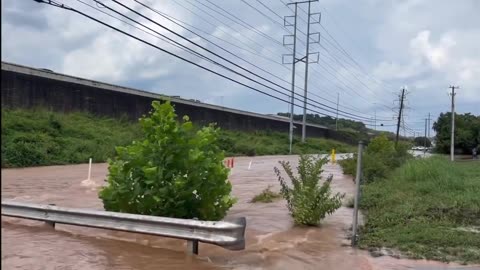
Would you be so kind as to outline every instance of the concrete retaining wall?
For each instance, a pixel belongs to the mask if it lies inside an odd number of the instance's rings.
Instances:
[[[149,112],[152,100],[163,100],[170,99],[179,116],[188,115],[194,123],[202,125],[210,123],[217,123],[221,128],[246,131],[265,130],[288,132],[289,124],[288,119],[227,108],[183,99],[175,98],[143,91],[60,74],[48,71],[2,62],[1,93],[1,98],[2,107],[19,108],[29,108],[41,106],[58,112],[87,111],[97,115],[116,117],[126,116],[134,120]],[[331,138],[350,143],[354,142],[348,137],[322,126],[316,125],[307,125],[307,136]],[[301,130],[301,123],[295,123],[295,132],[299,134]]]

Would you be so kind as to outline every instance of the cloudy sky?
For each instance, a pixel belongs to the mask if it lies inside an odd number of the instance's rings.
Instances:
[[[311,33],[321,32],[320,44],[315,43],[316,35],[311,36],[310,52],[319,52],[319,62],[310,64],[309,77],[310,109],[333,116],[335,105],[338,93],[340,97],[340,109],[349,117],[370,119],[377,115],[377,125],[384,124],[383,129],[392,130],[401,87],[407,88],[405,127],[409,130],[423,131],[423,120],[430,112],[434,119],[442,112],[450,110],[449,85],[460,86],[456,99],[457,112],[480,114],[480,1],[476,0],[395,0],[320,0],[312,4],[312,12],[321,12],[321,24],[311,24]],[[73,12],[28,0],[2,0],[2,61],[49,69],[58,72],[169,95],[176,95],[209,103],[262,113],[287,112],[288,104],[232,82],[124,35]],[[107,15],[120,16],[91,0],[59,0],[57,1],[101,20],[193,62],[257,89],[287,100],[291,79],[291,65],[282,63],[282,55],[286,53],[285,60],[291,61],[292,46],[282,46],[283,36],[292,32],[292,27],[282,27],[283,21],[281,17],[293,15],[293,6],[285,6],[290,0],[165,0],[159,1],[138,0],[166,15],[162,17],[132,0],[120,2],[183,36],[185,40],[111,1],[101,0],[106,5],[142,23],[156,32],[144,28],[140,30]],[[307,6],[303,4],[299,10],[297,49],[299,58],[305,53]],[[297,65],[296,91],[303,94],[305,66],[301,63]],[[190,53],[159,38],[157,32],[193,49]],[[189,40],[233,62],[235,66],[195,46]],[[227,70],[194,53],[205,55],[238,73]],[[244,77],[240,74],[262,83],[264,86]],[[296,107],[295,112],[300,113],[301,109]],[[311,59],[317,60],[313,53]]]

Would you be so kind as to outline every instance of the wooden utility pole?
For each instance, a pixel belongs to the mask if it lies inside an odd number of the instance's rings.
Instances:
[[[403,107],[405,96],[405,88],[403,88],[401,93],[400,102],[400,106],[398,118],[397,124],[396,137],[395,142],[395,146],[397,146],[399,138],[399,134],[401,121],[402,115]]]
[[[424,149],[425,147],[424,151],[426,151],[427,145],[427,126],[428,120],[429,119],[425,118],[425,127],[424,142]]]
[[[455,98],[456,92],[455,94],[455,89],[459,89],[459,87],[457,86],[450,86],[449,89],[450,87],[452,91],[450,95],[451,95],[451,115],[452,119],[451,126],[451,136],[450,155],[451,161],[454,161],[454,142],[455,120]]]

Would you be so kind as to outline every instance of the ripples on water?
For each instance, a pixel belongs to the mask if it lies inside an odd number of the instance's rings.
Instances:
[[[186,241],[136,234],[56,224],[55,231],[41,222],[2,217],[2,269],[136,269],[140,270],[161,269],[348,269],[444,269],[444,265],[437,263],[416,262],[408,260],[399,260],[388,257],[373,259],[364,251],[358,251],[341,245],[345,240],[345,231],[351,224],[352,210],[342,207],[334,215],[330,216],[317,228],[293,227],[283,200],[267,204],[249,204],[251,198],[269,185],[278,190],[279,186],[273,171],[279,160],[289,160],[295,164],[296,157],[272,157],[238,158],[230,176],[233,186],[234,195],[240,200],[229,212],[229,216],[247,216],[246,251],[229,251],[212,245],[200,244],[200,257],[190,257],[185,254]],[[55,166],[35,168],[2,170],[2,198],[79,208],[102,209],[102,205],[97,196],[98,188],[103,185],[107,169],[107,164],[93,164],[92,179],[87,181],[88,165]],[[350,177],[343,176],[337,165],[327,165],[325,174],[334,174],[333,186],[334,190],[353,194],[354,185]],[[252,160],[251,170],[247,169]]]

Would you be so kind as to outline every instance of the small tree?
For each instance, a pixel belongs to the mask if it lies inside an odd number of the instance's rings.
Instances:
[[[234,203],[234,198],[230,197],[231,184],[228,180],[228,170],[223,164],[224,155],[217,144],[219,130],[211,126],[196,131],[186,115],[181,123],[176,122],[177,117],[169,101],[162,104],[155,100],[152,104],[153,110],[148,117],[141,118],[140,122],[145,136],[142,141],[135,141],[129,146],[116,148],[116,157],[109,161],[108,185],[100,191],[99,196],[103,201],[105,210],[120,212],[181,218],[197,218],[201,220],[220,220],[225,216],[227,211]]]
[[[296,224],[300,224],[312,226],[318,225],[321,219],[325,218],[326,214],[331,214],[336,210],[341,207],[341,201],[345,194],[338,193],[332,196],[330,185],[333,177],[330,175],[320,186],[321,175],[322,171],[322,166],[328,162],[328,158],[315,158],[311,155],[300,155],[299,164],[297,168],[298,176],[295,176],[289,162],[279,161],[292,183],[292,187],[289,186],[281,175],[280,171],[276,166],[274,170],[281,185],[281,193],[286,200],[288,209]]]

